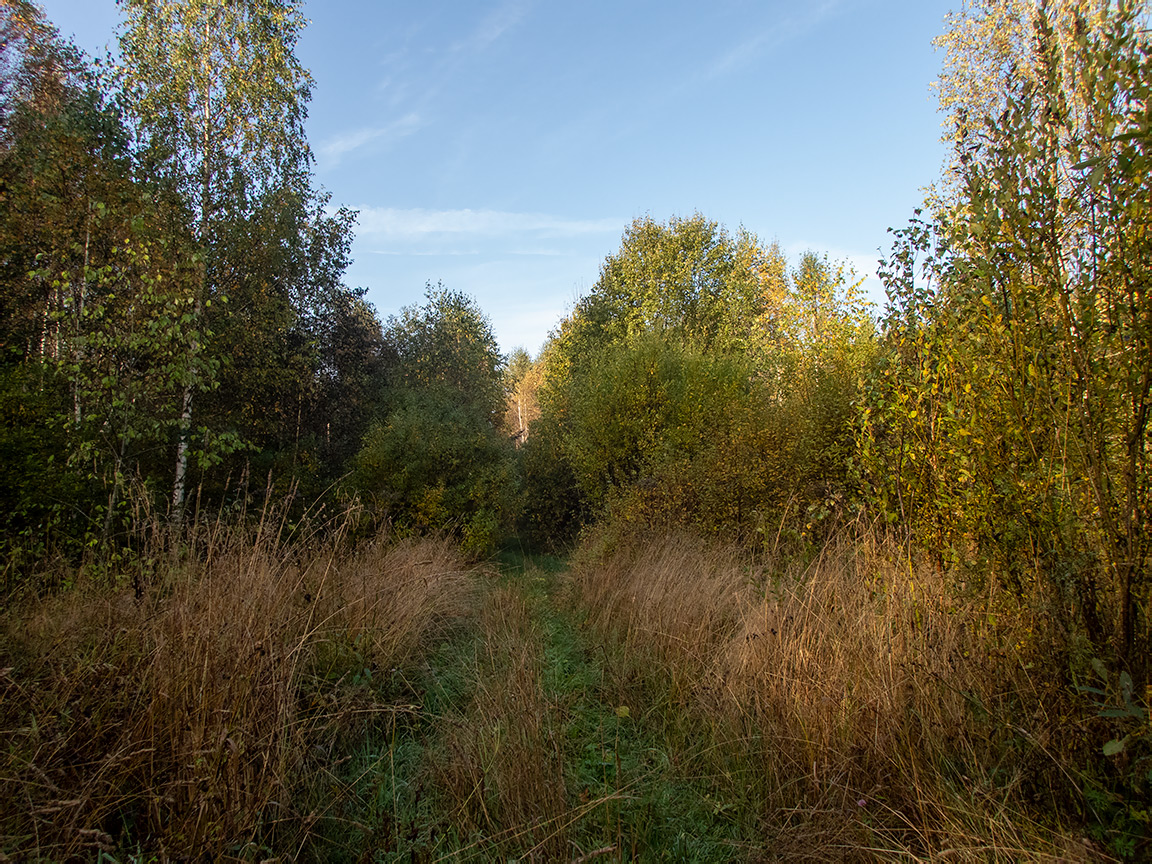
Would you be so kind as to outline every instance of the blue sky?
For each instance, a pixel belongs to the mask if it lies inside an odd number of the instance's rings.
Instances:
[[[618,247],[625,225],[646,213],[659,220],[699,212],[735,230],[740,224],[767,240],[777,240],[794,261],[807,248],[852,262],[862,276],[872,273],[888,227],[904,225],[938,173],[944,154],[931,86],[941,63],[930,44],[952,3],[933,0],[712,0],[708,3],[646,0],[476,0],[330,1],[305,4],[309,24],[297,52],[316,80],[308,127],[318,183],[332,193],[332,201],[361,211],[348,283],[365,288],[383,317],[420,300],[428,280],[472,294],[490,317],[503,350],[522,345],[534,353],[573,303],[594,284],[603,258]],[[119,13],[114,0],[46,0],[47,17],[90,54],[114,45]],[[866,285],[878,300],[883,293],[874,277]]]

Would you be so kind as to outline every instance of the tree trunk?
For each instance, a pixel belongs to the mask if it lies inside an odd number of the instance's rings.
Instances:
[[[182,523],[186,499],[185,490],[189,444],[192,421],[195,358],[200,348],[199,341],[194,339],[188,354],[189,370],[183,396],[183,403],[180,421],[173,492],[173,525],[178,528]],[[199,221],[200,246],[203,251],[207,243],[212,176],[213,144],[211,132],[211,95],[212,81],[209,52],[205,51],[202,60],[204,75],[204,110],[201,148],[201,195]],[[194,320],[199,327],[201,321],[207,289],[206,263],[201,259],[199,276],[194,306]],[[211,44],[211,24],[207,19],[204,24],[204,42],[206,46]]]
[[[184,389],[182,410],[179,431],[173,492],[173,515],[172,520],[175,527],[179,527],[182,523],[185,504],[185,489],[190,432],[191,428],[193,391],[190,381]]]

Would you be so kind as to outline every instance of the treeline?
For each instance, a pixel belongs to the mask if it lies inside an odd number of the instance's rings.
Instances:
[[[140,495],[178,523],[193,487],[202,507],[225,507],[240,483],[298,488],[307,500],[336,485],[366,494],[377,516],[409,529],[452,529],[481,552],[519,526],[539,542],[565,542],[593,518],[628,524],[682,524],[774,547],[803,540],[850,506],[882,515],[947,566],[991,572],[1018,598],[1042,591],[1097,650],[1112,644],[1129,666],[1146,638],[1145,578],[1150,532],[1147,444],[1152,367],[1147,281],[1149,200],[1146,11],[1141,4],[1060,3],[1050,9],[1000,3],[953,19],[941,95],[953,121],[954,159],[922,215],[898,232],[882,273],[890,298],[878,331],[850,273],[812,252],[790,265],[777,247],[699,216],[633,222],[591,290],[558,326],[539,358],[501,356],[485,315],[465,293],[429,286],[425,302],[382,324],[360,291],[343,285],[355,217],[314,188],[302,125],[312,84],[291,50],[303,23],[297,3],[265,1],[203,10],[205,28],[153,0],[125,3],[121,67],[92,66],[24,0],[3,5],[4,74],[0,84],[0,322],[4,455],[0,490],[12,537],[105,538]]]
[[[1094,677],[1089,660],[1103,661],[1131,697],[1147,679],[1152,482],[1148,461],[1152,399],[1152,310],[1146,294],[1152,267],[1152,187],[1149,176],[1152,80],[1146,3],[984,3],[955,16],[940,43],[948,55],[940,86],[954,152],[924,210],[898,231],[880,273],[890,299],[876,327],[850,276],[812,253],[790,268],[777,249],[742,231],[733,235],[703,218],[635,221],[593,285],[513,389],[517,411],[535,417],[521,450],[529,532],[546,538],[595,518],[620,526],[680,524],[769,550],[798,549],[849,511],[878,520],[953,576],[958,590],[984,593],[1001,613],[1036,612],[1045,623],[1035,650],[1062,657],[1069,687]],[[1125,696],[1132,718],[1146,716]]]
[[[261,488],[270,474],[280,490],[293,483],[313,495],[341,475],[371,416],[384,360],[381,326],[362,293],[341,283],[352,239],[353,213],[332,209],[312,184],[302,127],[309,80],[289,51],[303,20],[294,6],[272,3],[204,11],[213,27],[170,29],[168,4],[125,3],[124,69],[95,66],[58,35],[35,5],[14,0],[0,8],[4,61],[0,108],[0,365],[0,411],[4,412],[0,497],[8,518],[6,541],[45,550],[112,538],[130,515],[125,508],[149,506],[179,521],[192,488],[201,502],[223,507],[236,493],[242,475]],[[189,51],[217,58],[223,45],[240,38],[284,45],[284,60],[240,81],[216,68],[203,80],[187,68]],[[197,100],[216,100],[210,112]]]
[[[818,552],[820,540],[852,513],[943,575],[953,601],[981,608],[980,651],[1020,663],[1036,688],[996,714],[1008,721],[1033,711],[1036,734],[1053,743],[1057,763],[1078,778],[1058,807],[1087,821],[1118,855],[1140,857],[1148,850],[1150,635],[1152,311],[1147,292],[1152,272],[1152,54],[1147,3],[1070,2],[977,4],[950,18],[940,92],[950,123],[951,159],[921,212],[896,232],[880,271],[889,299],[876,328],[850,283],[827,262],[810,254],[790,269],[777,250],[740,231],[734,237],[701,217],[633,223],[592,290],[565,319],[515,393],[539,412],[522,449],[529,535],[547,538],[595,519],[614,535],[674,524],[736,540],[767,558]]]
[[[962,17],[944,40],[953,72],[942,79],[945,108],[951,109],[955,160],[930,209],[899,231],[883,273],[890,294],[877,361],[863,382],[859,456],[873,506],[977,590],[985,588],[1044,612],[1061,655],[1075,668],[1091,656],[1113,659],[1138,681],[1147,681],[1149,620],[1148,566],[1152,526],[1149,410],[1152,404],[1152,311],[1146,293],[1152,262],[1149,163],[1152,58],[1147,37],[1148,9],[1144,3],[1067,3],[1037,6],[996,4],[979,16]]]
[[[921,215],[899,231],[881,273],[890,297],[878,327],[850,271],[812,252],[789,264],[777,246],[698,216],[633,222],[591,290],[556,328],[539,357],[501,355],[485,315],[465,293],[429,285],[425,301],[382,323],[360,292],[343,285],[355,217],[314,188],[302,125],[312,84],[291,50],[303,23],[298,4],[274,0],[204,8],[205,28],[154,0],[125,3],[121,67],[94,66],[58,36],[32,3],[14,0],[3,5],[4,74],[0,84],[0,313],[1,499],[9,518],[5,542],[23,551],[109,542],[143,505],[179,525],[191,494],[201,509],[218,512],[254,492],[359,495],[375,525],[455,533],[472,553],[485,554],[514,531],[535,544],[565,545],[593,520],[625,527],[678,524],[768,551],[801,551],[849,513],[877,516],[971,587],[995,583],[997,596],[1045,605],[1073,648],[1111,657],[1143,681],[1148,632],[1146,572],[1152,519],[1147,458],[1152,359],[1147,285],[1149,249],[1147,9],[1139,3],[988,4],[951,19],[941,91],[955,156]]]
[[[593,289],[560,326],[537,362],[536,377],[522,380],[520,390],[532,388],[539,415],[523,448],[525,482],[531,504],[525,518],[530,534],[541,538],[574,531],[593,514],[621,525],[646,526],[677,524],[754,543],[799,540],[846,503],[851,482],[847,469],[852,447],[852,414],[858,374],[872,349],[873,322],[857,284],[846,270],[811,252],[791,268],[778,248],[742,230],[735,235],[698,215],[661,224],[646,217],[626,230],[620,252],[608,258]]]
[[[627,229],[621,251],[535,363],[523,352],[503,358],[483,311],[463,292],[428,286],[425,301],[382,323],[360,291],[343,284],[356,214],[334,208],[314,185],[303,125],[312,82],[291,51],[303,23],[297,3],[267,2],[204,8],[195,22],[169,3],[125,3],[119,67],[94,64],[58,35],[33,3],[15,0],[4,5],[0,177],[6,207],[0,215],[2,475],[10,585],[39,556],[127,542],[143,511],[173,527],[185,522],[189,505],[203,516],[294,493],[302,508],[324,496],[360,496],[370,521],[404,531],[450,531],[474,554],[485,554],[520,526],[539,544],[567,544],[583,524],[604,514],[639,520],[675,519],[747,536],[775,528],[780,513],[804,514],[842,489],[851,397],[869,316],[842,272],[813,254],[790,271],[779,249],[696,216],[662,225],[645,218]]]
[[[292,497],[298,510],[365,492],[371,524],[394,521],[399,529],[454,529],[475,550],[489,551],[513,512],[500,502],[519,487],[501,473],[464,492],[455,487],[494,451],[510,451],[501,432],[503,362],[486,319],[467,296],[429,285],[426,303],[383,323],[360,290],[343,284],[356,217],[315,187],[303,126],[312,80],[294,58],[293,45],[304,22],[297,2],[210,4],[182,18],[179,3],[123,3],[122,66],[95,65],[58,34],[34,3],[13,0],[0,6],[3,65],[0,96],[0,506],[7,519],[3,542],[8,588],[18,587],[44,557],[130,545],[142,521],[178,528],[193,517],[212,518]],[[425,450],[414,463],[408,434]],[[455,428],[471,439],[456,452]],[[376,422],[365,456],[355,458]]]

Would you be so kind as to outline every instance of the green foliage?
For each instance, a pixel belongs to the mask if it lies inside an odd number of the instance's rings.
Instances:
[[[1092,700],[1097,715],[1107,726],[1112,737],[1101,745],[1100,752],[1105,757],[1103,769],[1091,777],[1085,795],[1098,820],[1093,832],[1097,839],[1105,842],[1123,858],[1133,860],[1148,849],[1152,814],[1149,805],[1152,794],[1152,725],[1149,707],[1152,702],[1152,686],[1142,694],[1137,693],[1133,679],[1126,670],[1112,676],[1101,661],[1094,658],[1092,664],[1095,679],[1092,686],[1080,686],[1078,690]]]
[[[386,420],[372,427],[356,460],[356,483],[374,496],[376,502],[399,526],[420,530],[450,530],[460,535],[469,553],[488,553],[508,528],[515,504],[516,486],[510,443],[497,434],[484,417],[460,404],[454,392],[443,388],[423,388],[400,393]]]
[[[441,387],[451,390],[468,409],[493,422],[497,422],[503,407],[502,359],[489,322],[473,300],[465,294],[429,284],[426,288],[424,306],[407,306],[387,323],[385,338],[397,358],[394,381],[397,387],[409,389]]]
[[[691,524],[708,531],[723,531],[776,544],[787,520],[790,538],[811,535],[813,518],[827,516],[843,501],[852,447],[852,409],[858,374],[871,349],[872,320],[855,287],[825,259],[809,252],[791,273],[779,251],[742,232],[735,238],[698,216],[660,226],[649,219],[636,222],[625,234],[623,249],[605,262],[599,283],[563,324],[542,357],[541,420],[536,424],[550,440],[524,454],[533,461],[531,476],[560,479],[567,470],[580,494],[569,493],[569,512],[577,512],[582,501],[620,522]],[[528,485],[553,498],[568,487],[554,480],[538,484]],[[553,500],[549,512],[562,510]]]
[[[671,343],[654,334],[627,344],[609,345],[589,360],[595,374],[573,380],[569,396],[570,419],[564,452],[587,499],[599,507],[632,490],[646,498],[646,508],[655,519],[689,513],[724,520],[757,496],[744,499],[743,479],[758,472],[748,462],[749,452],[737,453],[736,449],[754,439],[751,376],[747,363],[735,356],[710,357]],[[728,473],[733,469],[741,475],[735,483]],[[716,500],[735,495],[734,502]]]
[[[88,512],[98,501],[98,491],[66,462],[70,444],[67,428],[58,419],[70,406],[66,385],[51,366],[9,364],[0,367],[0,510],[6,514],[5,532],[0,539],[0,553],[6,566],[3,587],[6,595],[12,591],[22,563],[14,558],[20,555],[41,556],[54,547],[79,538],[87,527]]]
[[[230,214],[238,196],[252,186],[262,193],[306,186],[310,156],[302,130],[312,81],[294,55],[294,45],[305,22],[295,0],[244,0],[238,3],[221,0],[124,0],[125,19],[120,40],[122,63],[117,69],[127,105],[150,148],[149,157],[183,191],[184,199],[197,213],[195,236],[205,255],[192,313],[198,320],[214,301],[223,301],[225,288],[218,280],[231,262],[220,261],[219,218]],[[182,520],[198,359],[205,346],[193,339],[187,351],[187,369],[172,495],[175,522]]]
[[[818,504],[836,506],[843,502],[846,463],[851,453],[851,402],[854,382],[836,378],[825,369],[798,369],[787,387],[760,377],[747,356],[700,354],[652,336],[627,346],[610,346],[593,360],[594,375],[574,380],[568,403],[572,412],[564,452],[586,498],[618,520],[648,524],[691,524],[706,531],[742,534],[751,539],[755,530],[777,529],[783,519],[791,525]],[[813,526],[800,525],[796,530],[807,535]]]
[[[554,551],[563,549],[575,540],[580,529],[591,519],[592,511],[582,491],[570,462],[565,458],[563,449],[565,430],[557,416],[545,413],[531,425],[531,433],[517,452],[523,491],[518,524],[521,533],[532,547]]]
[[[50,441],[52,464],[95,497],[72,500],[72,510],[52,503],[56,482],[44,480],[45,499],[36,503],[33,485],[16,494],[21,508],[53,513],[65,532],[48,532],[37,515],[38,537],[63,537],[91,530],[106,543],[117,499],[127,485],[156,493],[171,482],[173,444],[200,477],[207,504],[222,493],[229,477],[275,468],[278,482],[316,496],[344,473],[381,401],[383,337],[373,309],[340,282],[348,261],[354,215],[310,190],[301,126],[303,103],[283,107],[283,117],[266,101],[267,120],[288,124],[280,129],[251,130],[249,116],[227,121],[221,102],[210,134],[235,137],[195,142],[153,113],[174,80],[145,82],[142,69],[121,69],[134,119],[150,146],[136,152],[120,105],[77,50],[62,43],[35,6],[14,2],[1,10],[5,64],[0,86],[0,316],[0,364],[28,367],[11,373],[12,395],[40,381],[35,410],[52,429],[28,457],[40,461]],[[145,55],[179,36],[149,31],[180,5],[129,4],[131,57],[159,76],[156,64],[174,57]],[[257,55],[259,38],[295,39],[275,21],[255,16],[246,43]],[[182,146],[181,160],[205,159],[210,185],[193,184],[171,159]],[[242,10],[198,7],[210,27],[238,25]],[[289,76],[301,72],[293,57],[270,57],[262,74]],[[284,96],[266,80],[262,100]],[[8,442],[20,451],[24,440],[14,428]],[[240,50],[229,55],[236,62],[255,56]],[[294,98],[304,99],[308,90],[298,80]]]
[[[203,228],[207,228],[219,208],[219,179],[237,169],[260,182],[276,183],[308,162],[303,127],[313,80],[294,55],[294,46],[305,23],[298,0],[179,0],[120,0],[125,17],[120,40],[122,63],[118,70],[130,109],[159,152],[169,157],[198,204]]]
[[[52,29],[35,30],[35,41],[23,50],[44,65],[36,81],[25,84],[27,98],[7,105],[0,135],[0,191],[5,205],[0,211],[0,329],[1,363],[59,356],[59,339],[65,303],[70,302],[77,315],[89,268],[97,269],[110,263],[130,232],[139,234],[143,222],[153,229],[157,223],[150,193],[134,183],[127,132],[120,117],[94,83],[78,56],[61,45]]]
[[[1082,689],[1099,697],[1070,711],[1068,740],[1087,741],[1083,804],[1093,833],[1120,857],[1144,860],[1149,843],[1147,725],[1151,595],[1147,576],[1152,545],[1152,476],[1149,459],[1152,370],[1152,321],[1145,291],[1152,269],[1148,136],[1152,73],[1145,3],[1086,4],[1070,2],[1015,7],[1017,36],[1000,47],[1011,60],[996,67],[1003,86],[989,101],[996,111],[957,113],[955,165],[948,194],[934,199],[931,213],[899,232],[884,273],[890,299],[879,356],[866,382],[861,408],[860,457],[876,507],[932,555],[956,585],[976,595],[988,610],[1038,622],[1016,648],[1037,659],[1032,674],[1055,692],[1085,678],[1090,661],[1102,686]],[[979,31],[1001,10],[984,8],[966,27]]]
[[[341,291],[309,318],[307,331],[317,348],[316,396],[313,406],[311,429],[330,477],[340,476],[351,462],[369,426],[384,400],[385,378],[388,357],[380,322],[373,307],[363,298],[363,291]]]
[[[211,388],[217,365],[206,355],[187,362],[189,346],[205,337],[193,309],[196,258],[183,225],[187,216],[162,185],[140,176],[121,115],[75,50],[60,45],[53,30],[45,25],[32,29],[20,56],[37,71],[7,108],[0,152],[0,187],[9,206],[0,213],[1,363],[12,364],[11,377],[26,393],[33,377],[39,378],[39,393],[27,396],[45,430],[37,459],[47,458],[41,496],[30,487],[20,503],[39,532],[35,542],[78,543],[84,534],[106,539],[119,492],[129,482],[154,479],[179,422],[183,393]],[[211,462],[234,443],[226,437],[197,435],[190,453],[201,463]],[[60,496],[62,486],[86,491],[84,495]]]
[[[776,246],[764,248],[755,236],[741,230],[735,237],[697,213],[689,219],[673,218],[665,225],[647,217],[637,219],[625,230],[619,253],[607,256],[593,289],[562,324],[555,338],[552,363],[555,374],[564,374],[605,344],[622,341],[645,332],[662,332],[668,340],[681,342],[701,351],[739,351],[747,349],[755,339],[756,323],[771,301],[771,287],[783,282],[784,260]]]
[[[862,448],[879,504],[949,561],[989,564],[1019,596],[1043,600],[1070,634],[1085,634],[1099,653],[1110,642],[1133,671],[1146,668],[1149,601],[1147,581],[1152,498],[1148,460],[1152,333],[1143,287],[1152,268],[1149,234],[1147,109],[1152,69],[1136,6],[1123,3],[1095,24],[1074,16],[1069,33],[1059,33],[1042,7],[1031,21],[1032,76],[1015,78],[1000,117],[985,117],[979,140],[962,145],[963,181],[954,201],[942,202],[932,217],[899,233],[886,278],[892,303],[884,327],[884,356],[871,379]]]
[[[346,210],[326,213],[327,198],[290,186],[260,194],[237,178],[230,219],[214,225],[209,280],[228,302],[205,310],[214,331],[203,347],[206,354],[220,359],[219,388],[199,400],[202,424],[231,432],[248,442],[247,454],[263,473],[273,468],[281,487],[297,482],[306,494],[317,494],[343,473],[373,415],[380,388],[372,380],[382,378],[380,325],[371,307],[340,282],[348,263],[354,216]],[[217,482],[242,468],[234,459],[213,474]]]
[[[58,362],[73,390],[73,420],[80,444],[73,458],[83,463],[108,464],[116,476],[123,474],[123,461],[165,447],[179,426],[183,393],[187,386],[212,386],[217,364],[209,357],[200,355],[191,369],[186,361],[189,344],[203,338],[193,311],[194,271],[168,249],[163,241],[129,240],[116,250],[118,260],[98,269],[89,268],[81,306],[74,317],[74,333],[64,333]],[[219,456],[210,445],[196,448],[197,460],[208,463]],[[73,317],[67,303],[63,314]]]
[[[488,321],[468,296],[429,286],[425,306],[406,308],[391,320],[384,336],[394,360],[390,376],[393,383],[385,397],[387,416],[371,428],[356,459],[355,485],[372,496],[378,508],[400,528],[420,530],[450,530],[460,536],[468,553],[488,553],[511,527],[518,501],[518,482],[511,441],[496,428],[502,406],[502,362]]]

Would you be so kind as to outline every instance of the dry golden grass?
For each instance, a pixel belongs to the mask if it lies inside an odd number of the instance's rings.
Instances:
[[[86,860],[103,850],[164,860],[208,854],[218,860],[288,858],[339,846],[341,830],[371,834],[343,804],[339,763],[366,728],[395,728],[407,672],[422,667],[432,638],[448,652],[436,674],[457,675],[421,764],[436,804],[428,811],[409,801],[411,820],[444,818],[459,861],[513,855],[529,860],[558,860],[588,847],[606,855],[710,831],[729,813],[736,828],[691,848],[726,849],[764,861],[1097,861],[1105,857],[1058,824],[1076,781],[1068,741],[1083,734],[1044,654],[1057,640],[1042,617],[951,590],[943,576],[867,530],[835,540],[810,561],[778,567],[754,566],[742,552],[680,532],[587,543],[574,562],[568,590],[585,627],[570,626],[562,649],[555,610],[520,584],[476,578],[451,544],[433,540],[364,543],[354,550],[337,538],[281,544],[266,521],[246,534],[217,525],[194,539],[181,555],[153,554],[138,583],[116,590],[82,572],[66,576],[76,587],[8,611],[0,623],[0,852],[20,859]],[[611,750],[616,788],[589,794],[582,749],[565,736],[603,728],[605,714],[615,723],[611,748],[599,739],[599,761]],[[565,650],[580,672],[580,693],[549,693],[556,656]],[[441,637],[466,617],[477,626],[460,641]],[[698,820],[663,830],[671,812]]]
[[[1038,684],[1032,664],[1042,622],[1018,615],[997,619],[983,601],[958,597],[933,568],[912,564],[902,550],[865,531],[830,542],[813,561],[777,572],[753,568],[736,551],[681,534],[657,534],[586,546],[574,567],[572,588],[594,631],[610,648],[619,680],[670,686],[709,730],[718,774],[741,764],[745,773],[734,785],[759,802],[766,860],[1103,861],[1096,848],[1061,830],[1050,820],[1056,797],[1040,798],[1047,784],[1066,786],[1064,768],[1045,743],[1058,737],[1050,690]]]
[[[305,752],[344,722],[350,709],[331,680],[317,683],[321,673],[336,680],[346,673],[330,660],[353,652],[357,664],[386,669],[411,662],[423,641],[469,608],[473,582],[452,546],[438,541],[380,542],[350,554],[337,539],[294,554],[271,538],[214,532],[177,561],[163,556],[144,593],[98,587],[79,572],[76,588],[7,613],[0,636],[0,730],[5,748],[0,760],[0,850],[54,860],[95,855],[101,849],[139,849],[163,859],[205,853],[217,857],[252,857],[272,841],[299,844],[310,823],[303,803],[294,799]]]
[[[655,543],[625,542],[606,556],[587,553],[577,556],[573,578],[580,600],[595,631],[610,635],[628,664],[640,669],[656,668],[667,672],[674,699],[697,688],[712,671],[716,654],[730,642],[741,621],[741,605],[747,594],[749,578],[737,552],[731,548],[706,544],[686,533],[671,533]]]
[[[446,798],[455,823],[478,838],[474,847],[463,850],[483,856],[496,848],[515,849],[529,860],[556,860],[566,848],[567,803],[557,709],[546,696],[541,680],[544,658],[538,619],[521,589],[499,585],[487,592],[481,612],[479,650],[474,671],[475,694],[464,718],[445,731],[443,755],[432,767],[434,781]]]

